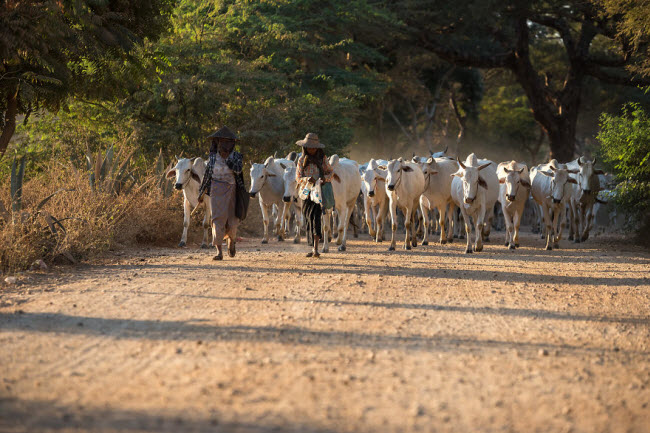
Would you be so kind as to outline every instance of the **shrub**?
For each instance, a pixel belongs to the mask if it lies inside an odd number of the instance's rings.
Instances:
[[[156,244],[168,244],[177,238],[182,217],[181,194],[165,199],[158,183],[159,176],[153,174],[145,176],[137,183],[129,194],[119,194],[93,188],[86,172],[76,170],[70,165],[57,165],[45,169],[36,177],[26,182],[23,187],[22,208],[17,214],[0,216],[0,271],[9,272],[26,269],[37,259],[41,258],[48,262],[59,260],[71,262],[95,256],[117,245]],[[9,188],[1,188],[0,193],[0,208],[11,203]],[[58,191],[52,198],[39,208],[44,198]]]
[[[620,116],[605,114],[601,116],[601,130],[598,136],[602,146],[600,152],[605,164],[615,173],[618,183],[614,196],[616,206],[628,215],[628,227],[641,233],[650,228],[650,118],[638,104],[631,103],[625,105]],[[646,243],[650,242],[646,239],[642,239]]]

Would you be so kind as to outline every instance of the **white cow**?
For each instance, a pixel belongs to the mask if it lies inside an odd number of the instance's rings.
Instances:
[[[425,181],[425,189],[419,200],[421,212],[424,219],[424,230],[422,244],[428,245],[429,221],[429,214],[430,210],[436,209],[439,217],[440,233],[440,244],[444,244],[453,241],[452,216],[455,206],[452,199],[451,194],[452,175],[457,171],[458,165],[456,161],[448,158],[438,158],[430,157],[424,162],[419,164],[423,172]]]
[[[176,166],[169,170],[167,174],[167,178],[175,177],[175,189],[183,191],[184,199],[184,210],[183,231],[179,247],[184,247],[187,243],[187,235],[190,222],[191,212],[198,204],[198,193],[206,168],[206,163],[202,158],[198,157],[191,160],[186,158],[178,159]],[[212,211],[210,197],[205,197],[204,202],[205,206],[205,210],[203,222],[204,233],[201,248],[210,248],[208,241],[208,235],[211,225],[211,217]]]
[[[274,157],[268,157],[264,164],[253,163],[250,170],[251,182],[249,193],[252,199],[259,193],[259,201],[262,213],[264,228],[264,232],[262,244],[268,243],[269,237],[269,223],[272,212],[272,208],[275,204],[278,210],[283,208],[284,183],[283,178],[284,169],[294,163],[286,159],[274,159]],[[281,214],[279,211],[275,221],[275,227],[278,241],[284,241],[282,227]]]
[[[345,158],[340,158],[335,154],[330,157],[329,162],[333,169],[333,178],[331,183],[334,195],[335,205],[335,210],[338,214],[338,236],[336,242],[339,251],[346,251],[346,246],[347,228],[358,196],[361,189],[361,180],[358,163],[352,160]],[[332,209],[329,210],[323,214],[323,252],[329,253],[330,223],[332,216]]]
[[[471,238],[471,216],[475,227],[475,240],[474,251],[479,252],[483,250],[483,241],[485,220],[488,212],[493,213],[494,204],[498,195],[498,179],[496,173],[496,165],[492,161],[480,160],[472,153],[466,159],[465,163],[457,160],[460,167],[456,173],[452,174],[451,194],[455,205],[459,207],[464,220],[467,240],[466,253],[472,253]]]
[[[546,250],[552,250],[552,247],[559,248],[559,244],[565,224],[566,208],[572,193],[572,185],[578,182],[569,175],[576,174],[578,170],[567,170],[566,165],[557,163],[554,159],[549,163],[536,166],[531,171],[531,193],[536,203],[541,207],[544,223],[546,230]]]
[[[514,249],[519,246],[519,230],[526,203],[530,195],[531,184],[527,166],[523,163],[519,163],[514,161],[500,163],[497,168],[497,175],[500,184],[499,189],[499,201],[501,205],[505,222],[506,230],[506,234],[505,245],[512,249]]]
[[[296,165],[291,165],[285,168],[283,175],[284,188],[283,199],[284,204],[283,211],[283,235],[287,232],[289,232],[289,224],[292,213],[295,216],[295,228],[294,243],[299,243],[301,238],[301,229],[304,228],[304,218],[302,214],[302,202],[298,197],[299,192],[297,187],[296,172]]]
[[[395,237],[397,229],[397,207],[401,209],[405,217],[405,227],[406,231],[404,247],[407,250],[417,246],[417,240],[414,228],[416,210],[418,209],[419,197],[424,191],[425,186],[424,175],[420,167],[416,164],[412,162],[406,162],[401,158],[390,161],[387,166],[386,191],[389,198],[389,205],[391,217],[391,225],[392,233],[389,251],[395,251],[396,241]]]
[[[365,219],[368,227],[370,236],[377,242],[382,242],[384,239],[384,222],[388,213],[389,201],[385,188],[385,183],[387,175],[386,167],[388,162],[384,160],[378,160],[372,159],[368,162],[367,167],[362,176],[362,182],[361,187],[364,200]]]
[[[569,240],[573,240],[577,243],[586,241],[588,239],[590,230],[593,226],[594,212],[594,206],[597,202],[598,193],[601,189],[599,175],[604,175],[604,171],[593,168],[597,160],[590,161],[584,157],[580,157],[574,161],[567,163],[568,170],[578,170],[576,178],[577,184],[573,185],[571,198],[569,202],[570,216],[570,231]]]

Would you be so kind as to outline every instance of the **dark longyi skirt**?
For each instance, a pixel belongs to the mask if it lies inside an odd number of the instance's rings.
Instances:
[[[320,204],[312,201],[308,198],[303,203],[302,210],[306,226],[307,237],[309,245],[312,245],[314,237],[318,237],[322,240],[321,216],[322,218],[322,208]]]

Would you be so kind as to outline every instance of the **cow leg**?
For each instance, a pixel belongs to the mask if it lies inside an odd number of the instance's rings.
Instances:
[[[413,223],[414,218],[413,217],[414,209],[406,207],[408,208],[403,209],[405,216],[404,222],[405,228],[405,235],[404,250],[411,250],[410,240],[411,230],[414,230]]]
[[[447,240],[446,231],[446,217],[447,219],[446,210],[446,205],[441,207],[437,208],[440,237],[440,244],[442,245],[446,244]]]
[[[509,249],[514,249],[513,237],[512,234],[513,230],[512,223],[509,213],[504,209],[503,213],[504,217],[505,227],[505,240],[504,244],[505,246],[511,248]]]
[[[428,245],[428,237],[430,220],[429,217],[429,211],[425,205],[421,197],[419,201],[419,204],[423,218],[423,233],[421,245]]]
[[[546,245],[545,250],[552,250],[552,241],[553,233],[550,214],[548,206],[542,206],[543,218],[544,225],[546,229],[545,236],[546,234]]]
[[[444,207],[447,214],[447,226],[446,241],[449,243],[453,243],[453,239],[454,221],[453,216],[455,209],[453,202],[449,202],[448,207]]]
[[[396,209],[396,205],[391,199],[389,206],[390,213],[391,219],[391,231],[392,229],[391,238],[391,243],[389,247],[389,251],[395,251],[396,241],[395,237],[398,225],[397,214]]]
[[[593,204],[589,205],[587,205],[585,211],[585,223],[584,230],[582,236],[582,240],[583,242],[587,240],[589,236],[590,230],[592,228],[593,224],[594,217],[593,208]]]
[[[376,222],[376,216],[374,206],[371,205],[369,197],[364,196],[364,200],[365,220],[368,228],[368,232],[371,238],[376,238],[376,232],[373,226],[373,218]]]
[[[412,219],[411,228],[412,226],[411,235],[411,246],[413,247],[417,247],[417,235],[414,231],[413,229],[415,226],[415,221],[417,217],[417,215],[414,211],[418,209],[418,200],[414,200],[411,210],[412,214]]]
[[[300,243],[301,239],[301,229],[303,225],[303,220],[302,213],[295,204],[292,204],[292,208],[294,213],[294,238],[293,243],[296,244]]]
[[[520,212],[516,211],[513,218],[513,223],[514,235],[512,239],[511,237],[511,242],[514,242],[514,246],[518,248],[519,246],[519,232],[521,220],[521,217]]]
[[[328,209],[327,211],[323,211],[322,218],[322,222],[321,226],[322,226],[323,242],[323,246],[322,253],[329,253],[329,243],[331,240],[331,229],[332,209]]]
[[[379,205],[378,212],[376,221],[377,233],[377,242],[382,242],[385,238],[385,221],[388,216],[389,206],[389,202],[387,198]]]
[[[492,226],[492,222],[494,218],[494,207],[488,211],[484,212],[483,222],[483,228],[481,232],[482,236],[482,240],[486,242],[490,241],[489,237],[491,232]]]
[[[483,250],[483,239],[485,227],[485,209],[479,209],[479,213],[475,222],[475,252],[479,252]]]
[[[340,224],[343,227],[339,227],[340,234],[339,237],[340,245],[338,249],[340,251],[346,251],[347,232],[348,228],[348,224],[346,223],[349,219],[349,215],[353,214],[354,209],[354,205],[346,207],[348,208],[344,210],[345,218],[341,218]]]
[[[552,225],[554,232],[553,240],[555,249],[559,248],[559,237],[564,226],[562,223],[562,218],[565,216],[562,210],[559,210],[554,212],[553,216]]]
[[[264,232],[263,237],[261,243],[263,244],[267,244],[269,239],[269,218],[271,211],[271,206],[263,204],[260,199],[260,204],[262,215]]]
[[[186,199],[184,199],[184,209],[183,230],[181,240],[178,245],[180,247],[185,247],[187,242],[187,237],[188,229],[190,224],[191,208],[189,201]]]

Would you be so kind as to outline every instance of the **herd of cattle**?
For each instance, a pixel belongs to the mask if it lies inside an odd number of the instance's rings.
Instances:
[[[482,251],[484,241],[488,240],[498,202],[505,222],[506,246],[512,250],[519,246],[519,231],[526,206],[532,205],[539,231],[546,236],[546,250],[558,247],[569,215],[569,239],[579,242],[586,240],[593,225],[595,204],[601,202],[597,193],[602,189],[599,177],[604,172],[594,168],[596,161],[581,157],[564,165],[555,160],[529,168],[525,164],[514,161],[497,163],[479,158],[473,153],[463,161],[446,156],[444,150],[423,158],[414,155],[412,159],[372,160],[361,165],[352,160],[332,155],[329,160],[335,175],[332,183],[336,207],[323,213],[324,252],[328,252],[332,226],[336,219],[336,241],[339,251],[345,251],[348,226],[354,215],[361,216],[367,225],[369,234],[377,242],[384,241],[384,226],[389,212],[391,223],[391,240],[389,250],[395,251],[399,217],[397,210],[401,210],[405,232],[404,249],[409,250],[418,244],[418,231],[422,237],[421,244],[427,245],[429,232],[439,231],[441,244],[453,241],[454,237],[467,238],[466,253]],[[295,177],[297,154],[293,151],[285,158],[270,157],[263,163],[253,163],[250,170],[250,196],[259,198],[264,228],[262,243],[269,243],[269,223],[274,220],[278,240],[283,240],[289,232],[293,220],[294,242],[299,243],[304,225]],[[184,192],[184,229],[179,246],[185,246],[191,213],[198,203],[198,191],[207,163],[200,158],[188,159],[182,158],[168,173],[168,177],[175,177],[175,188]],[[210,200],[205,200],[206,210],[203,222],[204,234],[202,246],[207,248],[211,214]],[[474,243],[471,242],[472,224],[474,228]],[[464,221],[465,236],[461,233]]]

